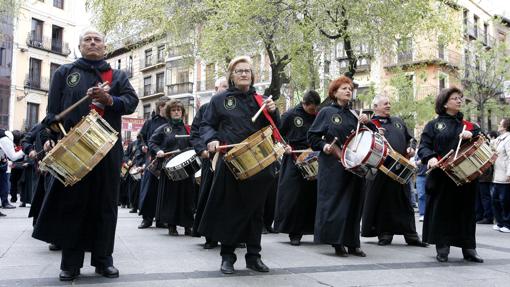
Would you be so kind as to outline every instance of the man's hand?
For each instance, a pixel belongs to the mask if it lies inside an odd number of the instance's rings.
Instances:
[[[43,150],[46,152],[50,151],[55,145],[55,142],[52,140],[48,140],[44,143]]]
[[[323,148],[324,153],[328,154],[328,155],[332,153],[333,149],[331,144],[325,144]]]
[[[406,151],[408,156],[411,157],[413,157],[415,154],[415,149],[414,149],[410,147],[408,147]]]
[[[29,158],[34,159],[36,158],[37,154],[38,153],[34,150],[32,150],[28,155]]]
[[[156,157],[159,158],[161,158],[165,156],[165,155],[164,151],[160,150],[156,153]]]
[[[363,124],[367,124],[370,121],[367,115],[362,113],[359,117],[359,121]]]
[[[113,105],[113,98],[108,93],[109,87],[108,89],[99,87],[92,87],[87,90],[87,96],[89,96],[93,101],[98,102],[106,106],[110,106]]]
[[[461,135],[462,139],[464,140],[471,139],[473,135],[470,131],[464,131]]]
[[[217,140],[213,141],[212,141],[207,144],[208,151],[211,152],[216,152],[217,150],[218,145],[219,147],[219,141],[215,141]]]
[[[289,145],[285,145],[284,150],[286,151],[283,153],[287,154],[287,155],[292,153],[292,147]]]
[[[427,164],[427,168],[429,169],[435,167],[438,163],[438,159],[434,157],[430,159],[429,160]]]

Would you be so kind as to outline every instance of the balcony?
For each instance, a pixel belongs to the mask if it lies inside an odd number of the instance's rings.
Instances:
[[[214,90],[214,85],[215,83],[213,79],[209,80],[197,81],[197,92],[201,92]]]
[[[164,67],[165,65],[165,59],[161,57],[155,58],[157,57],[149,57],[145,58],[140,59],[140,70],[141,72],[145,72],[158,68]]]
[[[58,54],[64,56],[69,56],[71,52],[69,48],[69,44],[60,40],[50,38],[46,37],[42,37],[33,33],[29,33],[26,42],[27,46]]]
[[[44,91],[48,91],[49,89],[49,79],[45,77],[36,76],[36,75],[27,74],[25,77],[24,83],[24,87],[26,87],[30,89]]]
[[[163,87],[159,88],[160,87],[156,88],[150,87],[146,89],[145,88],[141,88],[138,90],[138,94],[139,98],[148,99],[148,98],[159,97],[164,95],[164,91]]]
[[[359,57],[357,61],[356,72],[365,72],[370,70],[371,64],[371,60],[368,58],[363,58]],[[342,74],[349,70],[348,69],[349,63],[347,58],[342,58],[344,59],[336,59],[338,60],[339,72]]]
[[[168,85],[167,94],[168,96],[180,94],[187,94],[187,93],[191,94],[193,91],[193,83],[191,82],[185,82],[181,83],[171,84]]]
[[[466,21],[468,22],[464,22],[464,34],[468,37],[472,39],[476,39],[478,38],[479,30],[478,26],[474,23],[470,21]]]
[[[401,66],[410,66],[424,64],[433,64],[446,66],[452,68],[459,69],[462,63],[462,54],[452,49],[441,47],[438,45],[429,44],[425,45],[418,45],[414,51],[403,52],[385,57],[384,62],[386,68],[391,68]]]

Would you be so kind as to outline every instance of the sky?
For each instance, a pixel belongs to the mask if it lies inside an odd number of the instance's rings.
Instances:
[[[488,3],[490,11],[491,11],[496,14],[506,16],[504,17],[510,18],[510,0],[483,0]]]

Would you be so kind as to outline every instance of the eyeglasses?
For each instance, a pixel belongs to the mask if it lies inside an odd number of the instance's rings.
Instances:
[[[251,70],[249,69],[237,69],[233,71],[236,75],[240,75],[245,74],[249,75],[251,74]]]
[[[453,97],[449,98],[449,100],[454,101],[458,101],[458,100],[462,102],[464,101],[464,98],[462,97]]]

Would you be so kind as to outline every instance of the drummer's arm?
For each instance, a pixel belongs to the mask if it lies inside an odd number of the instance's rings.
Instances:
[[[164,153],[160,146],[163,141],[165,135],[164,133],[164,129],[162,129],[158,128],[152,135],[148,143],[149,150],[155,154],[159,154]]]
[[[127,75],[124,71],[118,70],[114,70],[114,80],[118,81],[117,89],[112,90],[110,91],[111,95],[113,101],[111,106],[107,106],[106,109],[112,110],[114,112],[123,115],[129,114],[133,113],[136,109],[139,100],[137,96],[135,91],[130,83]]]
[[[14,144],[12,140],[6,136],[0,138],[0,148],[6,155],[9,159],[9,160],[14,161],[18,160],[24,157],[25,154],[21,151],[16,152],[14,148]]]
[[[327,122],[326,112],[320,111],[307,133],[307,140],[311,147],[315,151],[323,151],[324,146],[327,144],[323,137],[326,133],[328,127]]]
[[[218,129],[220,124],[220,116],[217,107],[216,109],[218,97],[213,97],[210,103],[204,112],[200,126],[199,130],[200,136],[206,145],[213,141],[219,141]]]

